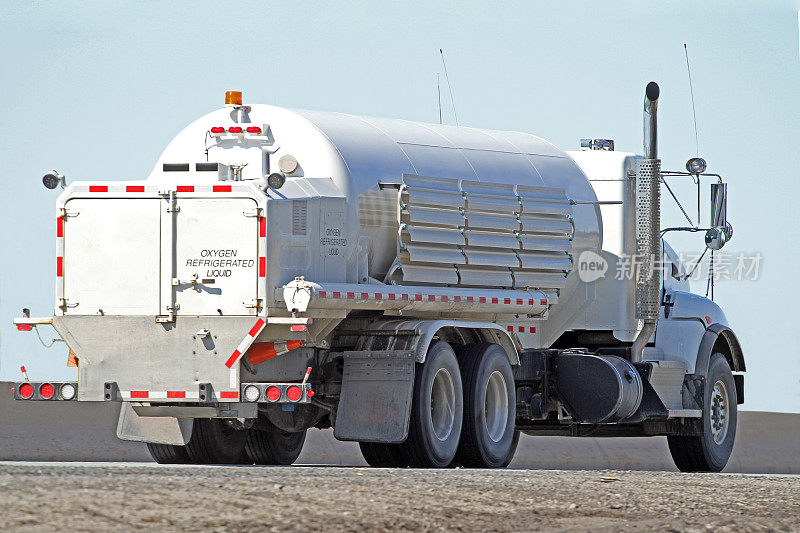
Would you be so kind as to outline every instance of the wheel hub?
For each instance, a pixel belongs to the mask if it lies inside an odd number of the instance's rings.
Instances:
[[[487,384],[484,402],[484,425],[487,433],[491,440],[495,442],[499,442],[505,433],[508,421],[508,416],[509,408],[506,382],[501,372],[495,371],[490,376]]]
[[[711,434],[716,444],[721,444],[724,440],[727,434],[729,422],[729,407],[728,392],[725,384],[721,381],[716,381],[712,390],[709,409],[710,409]]]
[[[440,368],[434,378],[431,393],[431,420],[435,436],[441,441],[445,441],[451,433],[455,423],[455,387],[450,373],[444,368]]]

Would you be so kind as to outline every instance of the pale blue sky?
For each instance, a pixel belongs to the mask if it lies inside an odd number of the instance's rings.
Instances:
[[[438,48],[445,48],[460,123],[471,126],[532,132],[565,149],[576,149],[580,137],[613,138],[619,150],[641,151],[641,112],[644,84],[655,79],[661,86],[659,151],[665,168],[680,169],[695,147],[683,44],[688,43],[693,72],[701,155],[730,183],[729,215],[736,236],[725,252],[762,252],[764,259],[760,280],[718,284],[717,297],[744,346],[748,367],[746,409],[800,412],[800,351],[795,336],[800,253],[794,241],[799,221],[792,194],[798,189],[800,160],[798,26],[798,2],[616,2],[427,2],[109,2],[16,2],[0,0],[0,161],[0,379],[18,379],[20,363],[26,365],[32,379],[72,377],[63,344],[45,351],[33,334],[16,333],[10,319],[26,306],[36,315],[51,314],[54,288],[55,193],[42,188],[40,177],[54,167],[73,180],[144,179],[167,142],[190,121],[222,104],[225,90],[243,90],[247,102],[437,122],[436,73],[441,71]],[[672,239],[678,249],[702,251],[700,237]],[[679,212],[665,199],[664,224],[681,223]],[[693,205],[690,187],[677,187],[688,204]],[[444,85],[445,121],[453,121]]]

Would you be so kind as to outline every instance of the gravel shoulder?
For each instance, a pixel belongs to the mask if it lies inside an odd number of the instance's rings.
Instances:
[[[149,529],[164,531],[203,530],[211,531],[298,530],[353,531],[387,529],[481,531],[576,531],[587,530],[624,531],[735,531],[800,530],[800,477],[787,475],[685,474],[666,472],[524,470],[436,470],[348,468],[307,466],[279,467],[166,466],[111,463],[0,463],[0,531],[40,531],[44,528],[71,531],[95,531]]]

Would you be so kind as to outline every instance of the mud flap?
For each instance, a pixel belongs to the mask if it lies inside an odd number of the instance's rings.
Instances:
[[[159,417],[140,417],[133,409],[133,405],[129,402],[122,402],[117,429],[117,437],[123,440],[146,442],[173,445],[185,445],[190,439],[193,426],[193,419],[189,418]]]
[[[398,443],[404,441],[407,437],[414,382],[415,360],[413,351],[355,351],[344,353],[344,367],[342,387],[334,428],[334,437],[339,440]]]

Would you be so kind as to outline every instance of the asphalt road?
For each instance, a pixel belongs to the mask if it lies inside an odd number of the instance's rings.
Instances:
[[[42,463],[0,462],[0,531],[128,531],[138,529],[165,531],[201,530],[210,531],[349,531],[399,529],[411,530],[512,531],[602,530],[607,531],[735,531],[800,530],[800,477],[789,475],[693,474],[632,471],[488,470],[436,470],[347,468],[326,466],[260,467],[187,466],[171,467],[138,463]]]

